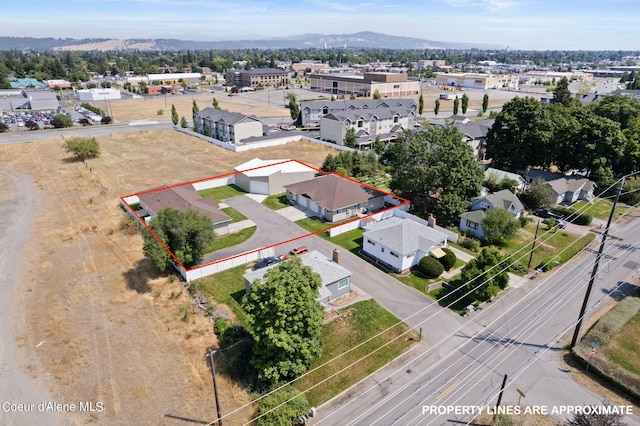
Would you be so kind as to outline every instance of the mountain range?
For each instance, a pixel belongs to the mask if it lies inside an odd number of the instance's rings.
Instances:
[[[150,39],[116,39],[94,38],[86,39],[52,38],[10,37],[0,36],[0,50],[68,50],[75,51],[98,50],[159,50],[163,51],[172,50],[217,50],[255,48],[262,49],[297,48],[373,48],[406,49],[501,49],[505,46],[474,43],[436,41],[410,37],[397,36],[371,32],[360,32],[352,34],[305,34],[285,37],[245,40],[203,41],[195,41],[164,38]]]

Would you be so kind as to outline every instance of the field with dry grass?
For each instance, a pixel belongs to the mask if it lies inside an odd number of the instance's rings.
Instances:
[[[233,153],[179,133],[167,130],[116,134],[98,137],[103,155],[84,164],[70,161],[62,148],[60,139],[0,146],[0,164],[30,176],[40,198],[36,208],[31,240],[25,250],[15,300],[21,314],[17,327],[24,369],[48,378],[57,402],[91,401],[104,403],[105,411],[101,413],[74,413],[74,424],[177,424],[165,414],[211,422],[215,413],[210,371],[203,357],[207,348],[216,345],[211,320],[198,313],[180,282],[169,275],[159,275],[142,255],[142,238],[126,224],[127,216],[119,206],[119,196],[165,184],[182,182],[228,172],[236,165],[255,157],[266,159],[295,158],[318,167],[331,149],[305,142],[243,153]],[[222,413],[248,402],[250,397],[243,389],[221,376],[219,380]],[[228,418],[227,424],[239,424],[250,418],[251,410],[247,409]],[[4,198],[12,195],[10,190],[2,193]]]

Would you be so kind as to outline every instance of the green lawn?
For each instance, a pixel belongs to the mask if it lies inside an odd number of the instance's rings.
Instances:
[[[302,219],[295,222],[296,224],[305,229],[311,233],[319,232],[328,228],[335,226],[335,224],[323,221],[317,218],[313,217]]]
[[[205,197],[212,197],[219,203],[226,199],[234,197],[240,195],[247,193],[240,188],[232,184],[233,185],[228,185],[197,191],[200,196]]]
[[[245,288],[243,275],[247,267],[243,265],[197,280],[196,283],[196,288],[205,296],[230,307],[237,317],[240,322],[246,326],[245,313],[241,308],[242,299],[245,293]]]
[[[293,384],[298,390],[303,391],[336,372],[346,369],[312,390],[306,395],[310,405],[317,406],[330,399],[388,363],[410,348],[418,336],[413,330],[375,353],[373,352],[383,344],[408,331],[409,327],[383,308],[375,300],[369,299],[340,310],[341,317],[323,326],[323,348],[321,356],[314,360],[310,370],[340,355],[342,356],[325,367],[302,378]],[[377,337],[347,354],[347,351],[395,324],[399,324],[391,330]],[[360,360],[356,365],[349,365]]]
[[[255,232],[257,228],[256,226],[246,228],[241,230],[241,231],[224,236],[216,237],[210,245],[206,247],[204,253],[209,253],[225,248],[237,245],[249,239]]]
[[[232,218],[232,219],[231,223],[238,222],[245,220],[249,219],[248,218],[240,212],[231,207],[227,207],[227,208],[220,209]]]
[[[330,237],[324,233],[319,235],[323,238],[353,253],[358,255],[362,247],[364,229],[358,228],[333,237]]]
[[[591,214],[594,218],[598,218],[603,220],[607,220],[610,214],[611,208],[613,203],[609,200],[597,199],[592,202],[580,201],[577,202],[571,207],[575,210]],[[626,212],[631,206],[619,202],[616,209],[618,214]],[[614,216],[614,220],[615,218],[618,216]]]
[[[289,205],[286,199],[286,192],[281,194],[271,195],[266,198],[263,202],[264,205],[273,210],[278,210],[289,206]]]
[[[637,314],[627,322],[606,344],[603,349],[606,357],[613,363],[625,370],[640,377],[640,356],[637,355],[640,353],[640,315]]]

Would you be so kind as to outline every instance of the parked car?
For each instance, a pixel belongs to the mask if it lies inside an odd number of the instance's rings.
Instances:
[[[563,219],[563,215],[558,214],[552,211],[552,209],[548,208],[541,208],[535,210],[534,213],[536,215],[543,218],[548,218]]]
[[[293,249],[288,253],[291,255],[301,255],[309,252],[309,249],[306,247],[308,246],[301,246]]]
[[[545,224],[550,224],[548,223],[552,220],[550,219],[554,219],[554,226],[558,226],[559,228],[563,229],[567,226],[567,222],[562,219],[558,218],[547,218],[543,220],[544,225]]]
[[[279,263],[283,260],[279,258],[274,256],[273,256],[262,259],[253,266],[253,270],[259,269],[275,264]]]

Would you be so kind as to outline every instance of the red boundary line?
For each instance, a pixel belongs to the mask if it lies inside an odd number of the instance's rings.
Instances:
[[[367,184],[346,176],[333,172],[326,172],[295,159],[291,159],[271,164],[232,172],[220,175],[191,181],[172,185],[168,185],[120,197],[122,204],[136,217],[171,256],[178,265],[187,272],[199,269],[225,261],[231,260],[242,256],[282,245],[314,235],[325,232],[336,227],[340,226],[370,217],[374,215],[395,209],[410,203],[410,201],[404,198],[379,189]],[[187,185],[231,176],[249,171],[256,170],[277,165],[289,163],[294,162],[314,170],[318,173],[324,175],[334,175],[383,194],[402,201],[402,203],[349,221],[294,238],[232,256],[189,269],[185,267],[141,217],[134,211],[124,199],[130,197],[169,189]]]

